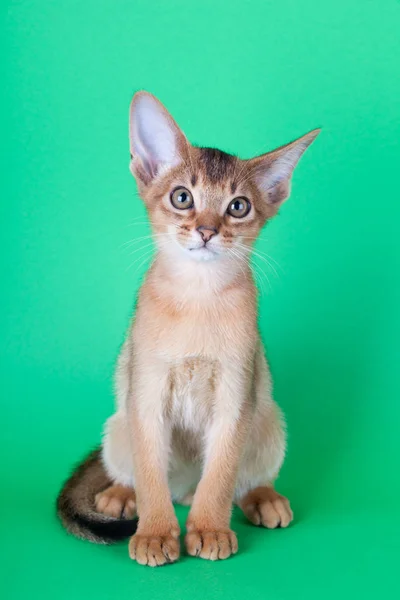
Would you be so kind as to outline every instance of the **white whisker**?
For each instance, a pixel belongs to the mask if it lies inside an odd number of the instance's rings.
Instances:
[[[154,248],[151,248],[145,252],[145,256],[140,264],[141,266],[153,253]],[[127,272],[128,271],[143,257],[140,256],[134,260],[127,268]],[[135,273],[138,269],[138,266],[135,270]]]

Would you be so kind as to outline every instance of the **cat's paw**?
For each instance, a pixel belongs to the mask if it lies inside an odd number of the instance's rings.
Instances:
[[[130,538],[129,547],[129,555],[131,559],[135,560],[140,564],[154,567],[159,566],[169,563],[175,562],[179,557],[180,550],[178,537],[173,535],[160,536],[136,534]]]
[[[132,519],[136,513],[136,500],[135,491],[131,488],[119,485],[114,485],[97,494],[95,498],[95,503],[96,511],[105,515],[120,519]]]
[[[286,528],[293,519],[293,514],[288,499],[276,492],[273,488],[265,487],[260,487],[251,491],[244,497],[240,503],[241,508],[246,516],[254,525],[261,526],[271,529],[281,527]]]
[[[195,529],[188,532],[185,538],[186,549],[189,555],[194,556],[198,556],[204,559],[212,560],[225,559],[238,551],[238,544],[236,535],[232,530],[212,531],[200,531]]]

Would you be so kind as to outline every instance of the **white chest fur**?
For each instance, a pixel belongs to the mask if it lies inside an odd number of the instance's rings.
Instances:
[[[205,425],[209,420],[212,413],[215,390],[218,381],[220,368],[218,361],[195,357],[189,357],[172,367],[170,373],[171,390],[170,411],[171,419],[174,426],[188,431],[199,432],[203,430]]]

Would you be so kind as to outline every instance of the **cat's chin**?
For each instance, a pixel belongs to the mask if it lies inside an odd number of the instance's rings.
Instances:
[[[207,262],[215,260],[218,258],[218,253],[210,249],[205,246],[198,248],[187,249],[188,254],[194,261],[199,262]]]

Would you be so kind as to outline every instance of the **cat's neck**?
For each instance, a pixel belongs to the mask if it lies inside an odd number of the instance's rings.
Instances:
[[[253,288],[253,281],[250,268],[247,262],[240,262],[219,260],[203,262],[196,262],[187,259],[177,260],[172,260],[170,255],[158,252],[155,258],[149,273],[150,282],[159,289],[161,293],[176,297],[177,302],[192,301],[212,301],[228,289],[239,287],[244,291],[248,288]]]

